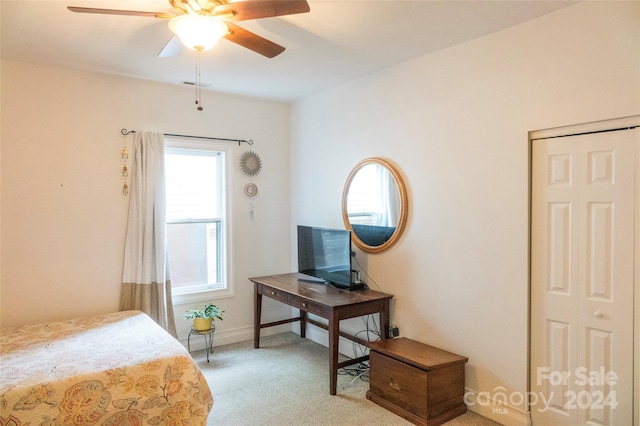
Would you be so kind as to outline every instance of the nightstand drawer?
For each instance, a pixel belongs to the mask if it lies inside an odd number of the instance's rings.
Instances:
[[[323,310],[323,306],[312,301],[298,297],[292,295],[289,302],[290,305],[310,313],[323,316],[324,311]]]
[[[258,289],[258,293],[266,296],[280,301],[284,303],[289,303],[289,294],[283,291],[273,288],[260,285]]]
[[[392,404],[410,412],[420,417],[427,418],[427,372],[411,366],[405,363],[386,356],[373,351],[370,354],[370,391]]]

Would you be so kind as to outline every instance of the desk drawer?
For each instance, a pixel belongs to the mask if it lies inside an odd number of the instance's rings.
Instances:
[[[370,391],[388,402],[421,418],[427,419],[427,372],[374,351],[370,351]]]
[[[289,304],[290,295],[287,293],[278,289],[260,285],[258,289],[258,293],[262,294],[268,297],[281,301],[281,302]]]
[[[328,314],[324,311],[324,307],[321,305],[312,301],[295,296],[291,295],[289,303],[290,305],[307,312],[321,316],[326,318]]]

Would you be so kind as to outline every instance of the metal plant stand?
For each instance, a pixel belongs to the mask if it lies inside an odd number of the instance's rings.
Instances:
[[[192,327],[189,333],[188,340],[188,350],[190,354],[190,339],[192,335],[199,335],[204,337],[205,343],[207,362],[209,362],[209,354],[213,352],[213,338],[215,330],[215,325],[213,325],[211,329],[207,330],[196,330]]]

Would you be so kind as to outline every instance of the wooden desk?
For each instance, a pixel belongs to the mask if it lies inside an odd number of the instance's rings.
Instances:
[[[329,285],[299,281],[299,278],[310,277],[296,273],[277,275],[250,278],[255,287],[254,304],[254,348],[259,348],[260,329],[292,322],[300,321],[301,337],[305,337],[306,325],[308,323],[328,330],[329,336],[330,370],[330,394],[335,396],[337,384],[337,372],[340,368],[367,360],[369,356],[365,356],[338,362],[338,343],[340,335],[356,342],[367,345],[367,343],[339,330],[340,320],[376,313],[380,313],[380,326],[382,333],[382,339],[389,339],[389,301],[394,296],[371,290],[351,291],[341,290]],[[283,320],[261,324],[262,297],[263,295],[299,309],[301,316]],[[329,320],[327,325],[307,317],[307,312]]]

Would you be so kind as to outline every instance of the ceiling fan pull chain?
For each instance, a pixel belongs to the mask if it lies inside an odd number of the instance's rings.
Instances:
[[[200,72],[201,50],[197,51],[196,75],[196,98],[195,103],[197,106],[197,110],[202,112],[203,108],[201,104],[201,74]]]

